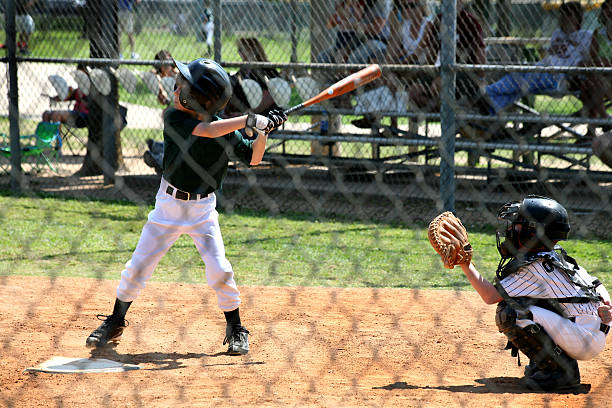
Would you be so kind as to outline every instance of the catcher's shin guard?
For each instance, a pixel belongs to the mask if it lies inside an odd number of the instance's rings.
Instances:
[[[544,330],[539,324],[532,324],[520,329],[516,324],[517,312],[503,300],[498,304],[496,312],[496,323],[498,330],[508,338],[509,342],[508,348],[513,349],[513,356],[517,355],[518,350],[524,353],[539,370],[564,371],[571,371],[573,367],[572,359],[562,350]]]

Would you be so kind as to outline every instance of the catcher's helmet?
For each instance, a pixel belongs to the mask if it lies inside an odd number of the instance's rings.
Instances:
[[[232,92],[232,88],[229,77],[225,70],[218,63],[209,59],[201,58],[193,61],[187,65],[175,60],[174,62],[181,75],[188,84],[188,86],[184,86],[179,96],[180,102],[185,108],[202,113],[214,114],[224,108],[231,96]]]
[[[569,218],[566,209],[556,201],[546,197],[534,195],[529,195],[521,201],[515,201],[504,204],[498,213],[498,219],[507,222],[504,242],[501,241],[501,233],[497,232],[497,244],[498,250],[503,257],[515,256],[521,246],[528,251],[542,249],[552,249],[555,241],[567,239],[570,228]]]

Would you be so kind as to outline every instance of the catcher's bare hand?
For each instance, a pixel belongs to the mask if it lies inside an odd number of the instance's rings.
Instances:
[[[602,322],[606,324],[610,324],[611,321],[612,323],[612,307],[609,301],[605,301],[603,305],[598,308],[598,314]]]
[[[428,228],[428,237],[432,246],[441,257],[445,268],[449,269],[453,269],[455,265],[470,264],[473,251],[468,239],[468,235],[466,230],[459,219],[451,212],[444,212],[433,219]]]

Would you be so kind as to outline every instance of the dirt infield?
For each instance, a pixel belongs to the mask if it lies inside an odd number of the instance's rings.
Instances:
[[[0,406],[13,407],[53,406],[136,406],[155,407],[178,406],[388,406],[393,407],[438,406],[492,407],[497,406],[606,406],[612,394],[609,384],[612,373],[611,346],[594,361],[581,362],[582,383],[591,385],[590,391],[577,394],[552,394],[527,391],[517,382],[522,370],[503,348],[505,341],[493,325],[494,307],[484,305],[474,292],[420,291],[404,289],[364,289],[241,287],[243,321],[250,331],[251,352],[245,358],[224,355],[224,321],[213,292],[205,285],[151,283],[133,305],[128,315],[129,325],[120,344],[94,356],[142,366],[140,370],[121,373],[81,374],[23,373],[24,369],[56,356],[77,357],[91,356],[84,346],[86,336],[98,323],[94,314],[111,311],[116,282],[78,279],[2,276],[0,280]]]

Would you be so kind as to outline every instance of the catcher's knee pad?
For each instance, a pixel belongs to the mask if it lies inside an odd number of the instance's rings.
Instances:
[[[552,339],[539,324],[535,323],[522,328],[516,325],[517,314],[516,310],[503,301],[498,304],[496,312],[496,323],[498,330],[508,338],[510,344],[508,348],[520,350],[534,362],[538,368],[552,370],[564,369],[567,364],[566,360],[570,359],[557,344]]]

